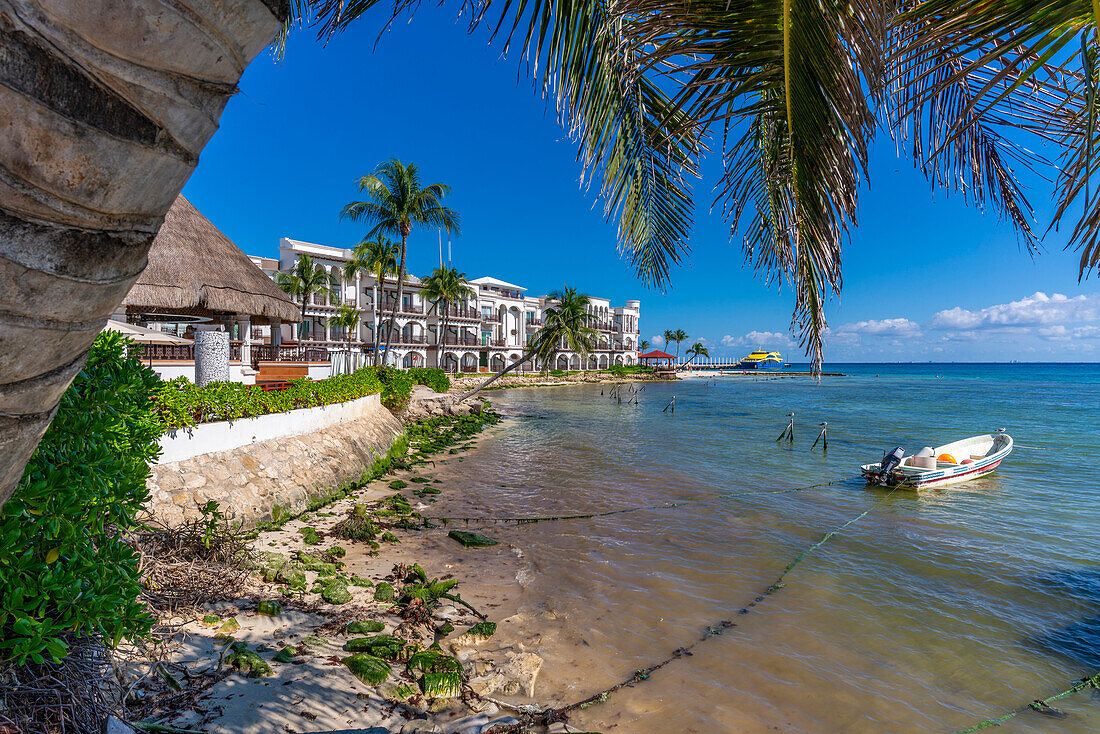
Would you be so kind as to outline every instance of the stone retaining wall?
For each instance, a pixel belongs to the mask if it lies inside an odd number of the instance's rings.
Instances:
[[[200,517],[199,507],[211,500],[217,501],[227,515],[248,525],[270,518],[272,507],[276,504],[297,511],[303,510],[310,496],[324,492],[358,479],[377,457],[384,455],[403,430],[402,424],[386,409],[376,402],[360,418],[299,435],[278,438],[153,466],[148,484],[152,496],[147,506],[159,519],[171,524]]]

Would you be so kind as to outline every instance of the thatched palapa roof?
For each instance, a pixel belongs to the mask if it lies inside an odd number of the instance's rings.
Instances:
[[[171,313],[211,316],[216,312],[232,312],[251,315],[253,323],[296,322],[300,320],[299,308],[230,240],[180,194],[168,211],[164,223],[152,244],[148,257],[148,265],[124,300],[128,312]]]

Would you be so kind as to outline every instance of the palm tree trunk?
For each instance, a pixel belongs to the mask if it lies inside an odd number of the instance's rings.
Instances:
[[[167,212],[195,166],[248,62],[269,44],[288,12],[288,0],[214,0],[162,3],[144,0],[47,4],[0,0],[0,221],[0,508],[14,491],[26,463],[55,414],[60,397],[85,362],[90,345],[146,265],[147,251]]]
[[[521,358],[517,360],[500,372],[493,375],[487,379],[474,389],[458,398],[456,402],[460,403],[477,395],[481,391],[503,376],[519,367],[534,356],[534,351],[527,351]]]
[[[403,231],[402,236],[401,254],[398,271],[397,290],[396,299],[390,314],[390,322],[387,331],[386,352],[383,363],[389,359],[391,343],[392,343],[393,331],[396,325],[396,315],[402,299],[407,247],[407,235]],[[394,367],[397,367],[395,359]]]
[[[442,319],[441,332],[438,338],[439,348],[439,352],[437,356],[439,362],[438,367],[445,371],[445,341],[447,334],[447,330],[449,323],[449,317],[448,310],[449,304],[445,299],[443,302],[443,314]]]
[[[382,292],[381,285],[383,275],[379,272],[376,278],[376,283],[372,290],[372,295],[374,303],[373,316],[373,327],[372,334],[374,342],[374,346],[372,358],[372,366],[378,366],[380,350],[380,336],[379,332],[380,322],[379,318],[380,296]]]

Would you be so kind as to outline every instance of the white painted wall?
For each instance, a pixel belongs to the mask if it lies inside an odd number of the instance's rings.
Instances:
[[[163,452],[156,464],[164,464],[189,459],[200,455],[236,449],[240,447],[274,439],[306,434],[342,423],[356,420],[385,409],[381,406],[379,394],[375,394],[349,402],[237,420],[201,424],[197,426],[167,432],[158,440]]]

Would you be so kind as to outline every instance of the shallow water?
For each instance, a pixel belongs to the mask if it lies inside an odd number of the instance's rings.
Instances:
[[[1100,669],[1100,484],[1091,468],[1100,440],[1100,365],[843,365],[849,376],[822,380],[739,378],[647,384],[636,407],[608,399],[606,385],[490,392],[494,404],[512,419],[447,472],[472,490],[445,496],[433,509],[444,515],[533,516],[586,513],[675,502],[683,506],[581,520],[487,527],[486,532],[521,549],[533,572],[524,572],[514,600],[545,628],[539,699],[579,700],[699,639],[704,628],[726,619],[736,624],[640,683],[573,717],[574,725],[611,732],[951,732],[1062,690],[1075,679]],[[914,450],[1006,427],[1019,446],[992,477],[937,490],[886,492],[856,481],[859,465],[898,445]],[[1061,701],[1063,720],[1025,712],[998,732],[1091,732],[1100,730],[1100,698],[1087,691]],[[737,612],[771,585],[790,561],[830,530],[866,511],[866,515],[804,558],[785,579],[785,586],[744,615]],[[792,409],[798,420],[793,448],[775,441]],[[828,453],[809,450],[822,420],[830,421]],[[834,485],[786,493],[764,494],[834,480]],[[675,415],[661,412],[675,394]]]

